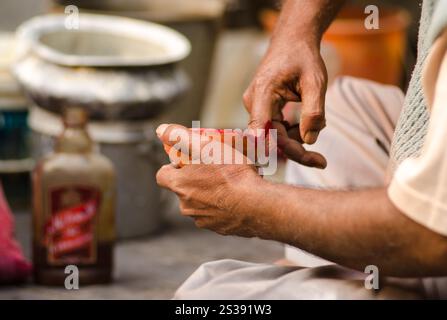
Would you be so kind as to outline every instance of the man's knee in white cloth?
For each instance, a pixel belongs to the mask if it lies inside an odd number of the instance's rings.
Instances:
[[[402,283],[398,281],[391,284],[384,284],[380,291],[371,290],[365,287],[366,274],[335,265],[307,268],[251,263],[234,260],[221,260],[202,264],[177,291],[173,299],[181,300],[220,299],[269,299],[273,300],[282,299],[351,299],[420,298],[419,283]]]

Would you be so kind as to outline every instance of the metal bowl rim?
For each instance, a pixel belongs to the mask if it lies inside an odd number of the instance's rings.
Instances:
[[[148,66],[164,65],[179,62],[188,56],[191,50],[191,46],[189,40],[180,33],[170,28],[155,23],[124,17],[95,14],[85,13],[79,13],[79,30],[104,32],[106,33],[138,38],[144,41],[155,43],[164,47],[167,51],[166,55],[155,58],[153,57],[132,58],[115,56],[85,56],[65,54],[40,42],[40,37],[44,34],[46,34],[64,29],[67,15],[59,14],[49,14],[35,17],[27,21],[20,26],[17,31],[18,51],[19,56],[24,55],[31,51],[47,61],[64,66],[74,67],[78,66],[103,67]]]

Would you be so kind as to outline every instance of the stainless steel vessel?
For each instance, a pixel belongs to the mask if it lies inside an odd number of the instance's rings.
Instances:
[[[188,88],[188,79],[177,64],[189,54],[190,45],[187,39],[175,31],[163,26],[127,18],[90,14],[79,14],[79,29],[67,29],[65,15],[49,15],[33,18],[18,29],[18,54],[14,69],[16,77],[28,96],[37,107],[33,108],[29,117],[30,126],[33,131],[33,141],[32,146],[34,157],[38,158],[49,150],[55,136],[62,130],[59,115],[64,108],[77,105],[88,111],[91,121],[89,128],[90,134],[102,152],[114,163],[117,173],[118,195],[117,226],[118,236],[124,238],[146,235],[156,231],[162,226],[164,208],[160,190],[155,181],[155,174],[161,164],[162,152],[154,135],[154,118],[167,111]]]
[[[190,48],[188,40],[175,31],[160,25],[128,18],[90,14],[79,14],[79,29],[67,29],[65,15],[54,14],[34,18],[21,25],[17,31],[18,47],[14,73],[30,98],[40,107],[58,113],[65,107],[75,105],[80,106],[89,111],[90,118],[96,120],[134,120],[152,118],[164,112],[188,88],[188,80],[177,64],[189,54]]]

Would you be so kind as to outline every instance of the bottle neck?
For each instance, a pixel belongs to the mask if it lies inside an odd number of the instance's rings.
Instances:
[[[62,133],[57,139],[55,147],[55,152],[74,153],[88,153],[92,151],[93,147],[93,143],[84,126],[69,126],[65,125],[64,131]]]

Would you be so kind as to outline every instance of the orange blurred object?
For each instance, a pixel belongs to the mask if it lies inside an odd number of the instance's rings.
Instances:
[[[360,7],[349,6],[343,9],[324,35],[323,41],[331,44],[336,49],[341,61],[341,67],[339,74],[365,78],[386,84],[401,85],[403,66],[405,61],[406,51],[406,33],[410,20],[409,15],[404,9],[380,8],[379,13],[379,29],[367,29],[365,26],[365,20],[369,15],[364,13],[364,8]]]

